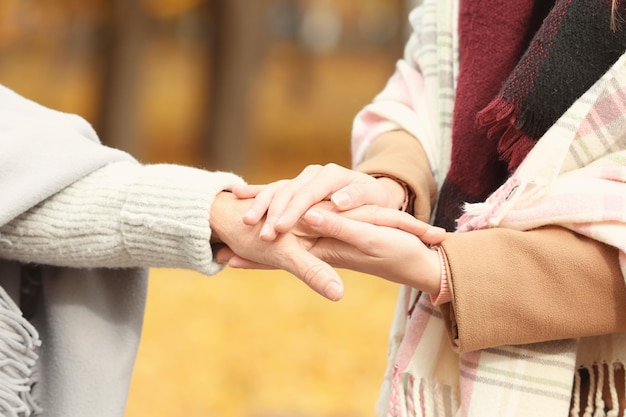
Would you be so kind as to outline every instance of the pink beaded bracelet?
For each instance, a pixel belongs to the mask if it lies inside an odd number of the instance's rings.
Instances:
[[[431,294],[431,301],[435,306],[443,304],[451,301],[451,295],[449,290],[447,273],[447,269],[442,248],[439,246],[435,246],[431,248],[437,251],[440,263],[440,289],[438,294]]]

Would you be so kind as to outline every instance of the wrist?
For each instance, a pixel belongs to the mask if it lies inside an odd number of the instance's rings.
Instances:
[[[225,191],[217,193],[209,210],[209,222],[211,230],[211,236],[210,243],[223,243],[222,235],[223,237],[225,235],[226,219],[225,213],[228,213],[228,194],[232,193]]]
[[[243,223],[243,216],[249,208],[252,203],[253,199],[240,199],[227,189],[217,194],[209,210],[209,225],[211,229],[211,243],[222,243],[229,245],[250,228]]]

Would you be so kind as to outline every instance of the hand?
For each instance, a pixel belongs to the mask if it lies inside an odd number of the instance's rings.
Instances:
[[[378,276],[394,282],[405,284],[434,294],[439,292],[440,282],[440,265],[437,252],[428,248],[426,244],[440,244],[445,238],[446,234],[445,230],[420,221],[407,213],[392,209],[387,209],[376,206],[363,206],[355,209],[339,213],[317,208],[309,210],[302,221],[292,231],[302,237],[309,236],[321,236],[309,250],[312,253],[335,267],[345,268]],[[223,255],[229,258],[229,266],[241,268],[268,268],[228,252]]]
[[[319,202],[330,199],[337,210],[348,210],[362,205],[369,204],[398,209],[405,200],[405,192],[402,186],[390,178],[375,178],[369,175],[345,168],[335,164],[322,165],[309,165],[295,179],[278,181],[262,186],[243,186],[234,188],[233,193],[240,198],[255,198],[254,202],[243,218],[244,222],[249,225],[256,225],[266,216],[260,235],[263,240],[270,241],[276,238],[279,233],[285,233],[293,227],[307,210]]]
[[[381,277],[391,281],[407,285],[432,294],[439,293],[440,287],[441,268],[438,253],[425,244],[440,244],[445,238],[445,231],[422,222],[403,212],[372,206],[364,206],[347,212],[337,213],[315,208],[308,211],[304,216],[304,221],[318,235],[328,237],[320,240],[311,248],[311,253],[336,267],[350,269]]]
[[[252,200],[240,200],[231,193],[223,192],[217,195],[210,211],[210,221],[212,232],[212,241],[222,242],[229,247],[218,252],[215,259],[223,263],[235,255],[250,260],[261,266],[283,269],[293,274],[318,293],[333,301],[339,300],[343,295],[343,284],[338,274],[331,266],[314,256],[308,251],[318,239],[311,237],[297,236],[291,232],[282,234],[276,239],[268,243],[258,238],[260,226],[247,226],[241,220],[243,215],[250,207]]]

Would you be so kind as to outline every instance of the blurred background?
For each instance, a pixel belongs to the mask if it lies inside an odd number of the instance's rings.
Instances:
[[[355,114],[383,87],[403,49],[409,0],[0,0],[0,83],[44,105],[83,116],[94,125],[104,143],[130,152],[144,163],[181,163],[203,168],[235,171],[254,184],[295,176],[306,164],[335,162],[349,167],[351,122]],[[130,394],[127,416],[312,417],[372,417],[386,362],[387,339],[398,287],[369,276],[340,270],[346,285],[346,298],[337,304],[322,300],[289,274],[273,271],[241,271],[228,269],[210,278],[186,271],[154,269],[151,274],[145,330]]]

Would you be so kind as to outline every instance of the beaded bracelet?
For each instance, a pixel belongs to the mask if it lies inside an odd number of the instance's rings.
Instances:
[[[440,305],[451,301],[451,295],[449,290],[447,273],[447,269],[442,248],[439,246],[435,246],[430,249],[436,250],[437,252],[440,264],[440,289],[438,294],[431,294],[431,301],[435,306]]]

